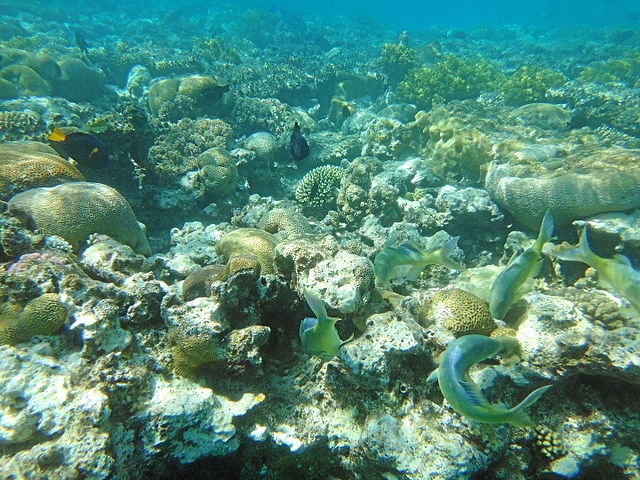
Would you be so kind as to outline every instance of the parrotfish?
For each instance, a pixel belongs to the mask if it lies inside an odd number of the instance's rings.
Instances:
[[[636,311],[640,313],[640,272],[634,269],[629,259],[623,255],[617,254],[610,259],[600,257],[592,251],[588,243],[587,229],[585,228],[582,232],[579,242],[575,247],[565,242],[552,248],[549,253],[562,260],[586,263],[598,272],[598,282],[603,288],[615,291],[628,300]]]
[[[310,151],[308,143],[304,137],[301,132],[300,125],[296,121],[294,125],[290,140],[290,149],[291,155],[294,160],[299,161],[303,159],[308,156]]]
[[[540,387],[529,394],[524,400],[514,407],[510,408],[505,408],[489,403],[478,386],[471,380],[468,371],[473,365],[501,353],[506,357],[520,354],[520,346],[516,338],[504,336],[492,338],[482,335],[473,334],[460,337],[451,343],[442,355],[440,359],[438,368],[429,376],[428,381],[438,380],[440,389],[445,399],[457,413],[479,422],[498,424],[505,423],[525,427],[532,426],[533,422],[524,409],[534,404],[552,385]]]
[[[542,251],[543,245],[553,237],[553,218],[549,210],[543,218],[537,240],[521,254],[512,258],[504,269],[497,276],[490,291],[488,300],[491,314],[495,319],[503,320],[512,305],[523,295],[522,287],[528,279],[537,275],[541,269],[543,255]]]
[[[450,257],[450,256],[457,246],[459,237],[451,237],[445,245],[436,250],[428,252],[423,251],[413,244],[407,243],[397,246],[386,246],[377,254],[374,260],[374,270],[377,287],[386,287],[392,279],[403,276],[414,280],[426,266],[432,264],[438,264],[462,271],[464,267]],[[388,244],[393,243],[390,240]]]
[[[336,356],[341,346],[350,341],[354,336],[345,341],[341,340],[335,327],[335,323],[342,319],[334,317],[328,317],[324,302],[316,295],[307,289],[303,292],[308,305],[316,317],[307,317],[302,320],[299,329],[299,334],[303,347],[304,351],[308,354],[317,356],[324,360],[329,360]]]
[[[97,168],[101,168],[107,166],[109,157],[107,147],[102,141],[92,134],[80,131],[68,131],[64,129],[56,127],[47,138],[53,145],[61,148],[69,156],[81,164],[85,164]]]

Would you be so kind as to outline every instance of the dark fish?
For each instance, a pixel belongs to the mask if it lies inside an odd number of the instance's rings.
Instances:
[[[80,30],[75,29],[75,43],[84,54],[87,54],[89,46],[86,40],[84,33]]]
[[[61,129],[56,127],[53,132],[46,138],[56,146],[60,147],[66,154],[78,162],[96,168],[101,168],[106,166],[109,159],[107,146],[102,141],[92,134],[79,131],[66,132]]]
[[[291,136],[290,147],[291,155],[294,160],[299,161],[303,159],[309,155],[309,146],[302,134],[298,122],[295,122]]]

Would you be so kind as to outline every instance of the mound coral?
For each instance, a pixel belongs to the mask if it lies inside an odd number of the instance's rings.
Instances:
[[[336,166],[326,165],[315,168],[307,173],[301,180],[297,186],[295,192],[295,196],[296,200],[308,208],[322,211],[326,211],[335,208],[340,183],[344,175],[344,169]]]
[[[19,96],[46,96],[51,95],[52,91],[51,87],[48,82],[43,79],[36,71],[24,65],[10,65],[0,70],[0,78],[10,82],[15,88]],[[3,94],[7,96],[7,91]]]
[[[275,208],[263,216],[258,223],[258,227],[270,233],[280,233],[287,237],[292,236],[296,236],[310,232],[310,225],[306,218],[301,214],[293,210],[281,208]]]
[[[103,184],[87,182],[71,182],[52,187],[34,188],[15,195],[9,202],[9,212],[27,220],[30,229],[38,229],[42,234],[57,235],[65,239],[76,249],[80,247],[92,233],[99,233],[107,235],[131,247],[138,253],[148,256],[151,252],[143,229],[137,220],[128,202],[115,190]]]
[[[235,191],[238,180],[238,171],[233,159],[229,153],[222,148],[211,148],[201,153],[197,158],[198,165],[200,169],[198,172],[198,184],[203,190],[203,197],[207,200],[213,200],[225,197],[229,195]]]
[[[104,73],[98,68],[87,64],[77,57],[67,56],[58,61],[61,74],[59,78],[54,82],[54,93],[67,99],[76,102],[80,102],[89,101],[99,97],[102,92],[105,79]]]
[[[199,297],[209,297],[211,294],[211,284],[215,281],[223,279],[225,268],[223,265],[210,265],[201,268],[191,273],[182,283],[182,295],[185,301],[189,301]]]
[[[275,238],[269,233],[263,230],[255,228],[239,228],[229,233],[222,237],[216,246],[216,253],[223,256],[229,261],[238,257],[252,257],[259,263],[261,274],[275,274],[274,253],[274,248],[276,244]]]
[[[27,303],[23,310],[20,305],[13,303],[5,303],[0,308],[0,344],[15,344],[27,341],[35,335],[51,335],[62,327],[67,317],[67,311],[59,301],[57,293],[46,293]]]
[[[464,335],[475,334],[488,335],[497,327],[491,315],[488,305],[474,294],[458,288],[447,288],[436,292],[431,297],[427,307],[426,319],[441,325],[458,337]]]
[[[491,164],[485,179],[485,185],[494,200],[513,215],[519,221],[533,230],[537,229],[546,211],[550,210],[557,225],[564,225],[576,219],[603,212],[628,210],[640,206],[640,169],[637,164],[640,157],[634,150],[614,149],[607,149],[598,152],[567,158],[565,163],[574,171],[548,171],[540,166],[522,166],[506,164]]]
[[[85,180],[82,174],[71,164],[59,156],[55,150],[44,143],[25,141],[18,141],[0,145],[0,190],[4,199],[14,193],[36,187],[57,185],[64,182]]]

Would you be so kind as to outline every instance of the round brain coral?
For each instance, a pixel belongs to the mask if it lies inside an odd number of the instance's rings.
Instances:
[[[189,301],[199,297],[209,297],[211,294],[211,284],[215,281],[224,279],[225,271],[225,266],[221,265],[209,265],[195,271],[187,276],[183,282],[182,287],[182,295],[185,301]]]
[[[2,198],[31,188],[56,185],[64,182],[85,180],[83,176],[74,166],[58,155],[54,149],[44,143],[27,141],[17,141],[0,145],[0,188]]]
[[[497,327],[490,313],[488,305],[474,294],[458,288],[448,288],[436,292],[431,298],[427,316],[443,326],[457,337],[472,334],[488,335]]]
[[[35,335],[51,335],[62,327],[67,317],[67,310],[60,304],[57,293],[46,293],[32,300],[21,311],[20,306],[12,303],[4,304],[0,310],[0,344],[15,344],[27,341]]]
[[[316,168],[307,173],[301,180],[298,185],[295,192],[295,199],[307,207],[320,210],[328,210],[335,207],[341,181],[344,175],[345,169],[336,166],[327,165]]]
[[[222,237],[216,246],[216,252],[229,260],[239,257],[245,257],[249,256],[255,258],[261,266],[260,270],[261,274],[275,274],[274,253],[274,248],[276,244],[275,238],[269,233],[263,230],[255,228],[240,228],[229,233]]]
[[[87,182],[71,182],[52,187],[34,188],[18,194],[9,200],[9,211],[18,216],[27,219],[29,228],[39,230],[42,234],[57,235],[65,239],[77,250],[91,234],[98,233],[107,235],[122,243],[128,245],[135,251],[144,255],[149,255],[151,251],[142,226],[137,221],[133,211],[125,198],[112,188],[102,184]]]
[[[238,171],[232,157],[225,149],[216,147],[208,149],[200,154],[197,159],[200,169],[198,173],[198,177],[204,189],[204,195],[206,199],[211,200],[223,198],[231,194],[235,191],[238,180]]]
[[[282,208],[275,208],[264,215],[258,223],[258,227],[270,233],[281,233],[284,237],[297,236],[310,232],[311,228],[307,219],[301,214],[293,210]]]

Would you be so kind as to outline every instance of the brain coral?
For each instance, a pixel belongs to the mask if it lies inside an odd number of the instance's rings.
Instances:
[[[576,219],[604,212],[627,210],[640,206],[640,154],[636,151],[620,149],[607,149],[597,153],[567,159],[567,164],[573,171],[564,168],[559,171],[547,171],[540,168],[534,169],[505,164],[500,165],[492,164],[485,179],[485,186],[495,201],[509,212],[519,221],[532,229],[537,230],[546,211],[550,210],[557,225],[567,224]]]
[[[316,168],[308,172],[301,180],[295,190],[295,199],[307,207],[320,210],[327,210],[335,207],[341,180],[344,175],[344,169],[336,166],[328,165],[324,165]]]
[[[44,143],[25,141],[17,141],[0,145],[0,197],[5,198],[14,193],[36,187],[57,185],[64,182],[84,180],[82,174],[71,164],[59,156],[55,150]]]
[[[496,327],[495,323],[491,316],[488,305],[474,294],[458,288],[448,288],[436,292],[431,298],[427,310],[427,318],[441,325],[456,336],[461,336],[471,334],[489,335]]]
[[[0,344],[14,344],[24,342],[36,335],[51,335],[62,327],[67,317],[67,310],[60,304],[57,293],[46,293],[32,300],[22,310],[19,305],[12,303],[4,303],[0,309]]]
[[[92,233],[105,234],[131,247],[138,253],[149,255],[151,251],[143,229],[137,220],[128,202],[115,190],[103,184],[87,182],[70,182],[53,187],[34,188],[18,194],[9,200],[9,211],[27,220],[31,229],[38,229],[41,233],[60,236],[66,240],[75,248],[80,247]]]
[[[279,208],[275,208],[265,214],[258,223],[258,227],[270,233],[281,233],[283,237],[296,236],[310,232],[311,228],[307,219],[301,214],[291,209]]]
[[[274,253],[274,248],[276,244],[275,238],[269,233],[263,230],[255,228],[240,228],[229,233],[222,237],[216,246],[216,252],[230,260],[237,257],[254,257],[260,265],[262,274],[275,274]]]
[[[201,268],[195,271],[185,278],[182,285],[182,295],[185,301],[189,301],[199,297],[209,297],[211,294],[211,284],[215,281],[224,279],[225,266],[221,265],[210,265]]]
[[[200,169],[198,173],[198,177],[200,184],[204,189],[204,198],[211,200],[226,197],[234,192],[236,188],[238,180],[238,171],[233,159],[229,153],[222,148],[210,148],[199,155],[197,159]]]

